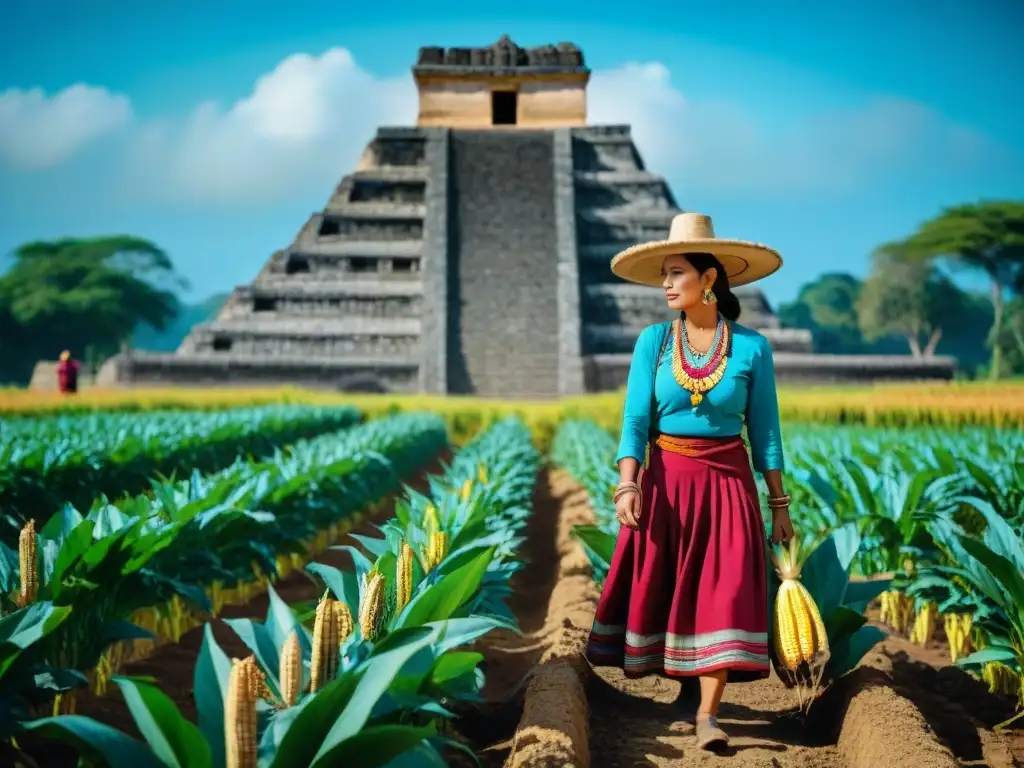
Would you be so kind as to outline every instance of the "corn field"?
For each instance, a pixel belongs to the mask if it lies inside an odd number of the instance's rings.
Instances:
[[[486,655],[491,636],[518,636],[517,581],[528,569],[546,568],[551,542],[530,539],[542,473],[562,468],[585,493],[593,521],[566,526],[598,586],[608,570],[617,527],[611,502],[619,402],[605,396],[542,404],[495,405],[471,400],[357,398],[293,391],[257,393],[87,393],[75,402],[1,396],[0,437],[0,762],[30,766],[39,744],[58,744],[89,765],[209,768],[327,766],[410,768],[484,759],[460,722],[480,705],[495,661]],[[1016,423],[1018,406],[999,396],[968,418],[927,411],[951,391],[940,387],[915,399],[915,414],[900,422],[882,396],[870,408],[820,393],[797,406],[823,423],[786,427],[786,480],[799,539],[791,551],[776,551],[769,577],[772,602],[781,588],[795,608],[772,664],[784,686],[802,691],[808,664],[820,669],[812,684],[824,690],[842,685],[889,632],[919,646],[947,649],[951,661],[1024,712],[1024,431],[996,426]],[[194,713],[160,680],[130,674],[137,664],[197,633],[201,638],[189,686]],[[517,760],[533,699],[544,685],[515,693],[524,718],[513,735],[509,766],[550,764]],[[542,664],[565,663],[573,630],[554,623],[560,640],[523,639],[524,648],[549,642]],[[87,702],[122,699],[135,727],[109,722]],[[290,603],[282,586],[299,576],[315,584],[316,599]],[[603,764],[584,749],[568,765]],[[328,552],[345,554],[345,568],[322,561]],[[242,616],[240,610],[261,597],[267,608]],[[791,642],[797,634],[818,640],[805,650]],[[406,484],[430,469],[421,488]],[[576,564],[565,578],[581,583]],[[800,703],[806,714],[818,694]]]
[[[516,628],[507,604],[509,578],[522,566],[516,556],[540,459],[526,427],[514,419],[498,423],[464,446],[442,476],[431,478],[429,496],[408,491],[377,539],[364,539],[352,550],[354,569],[348,573],[311,561],[407,476],[436,456],[448,439],[442,420],[431,414],[399,414],[298,441],[261,458],[237,460],[216,472],[154,483],[148,492],[112,502],[101,495],[86,511],[65,505],[37,528],[34,519],[23,524],[16,549],[0,544],[0,635],[6,642],[0,681],[5,707],[2,735],[16,743],[19,733],[68,742],[88,758],[120,765],[242,766],[383,765],[400,753],[436,763],[445,745],[443,709],[422,707],[431,698],[453,705],[472,698],[479,687],[478,655],[460,648],[495,628]],[[207,627],[195,670],[198,723],[188,722],[154,683],[118,675],[118,667],[218,615],[224,606],[265,590],[271,601],[265,622],[230,618],[227,622],[251,651],[249,658],[229,660]],[[142,741],[74,712],[75,691],[84,684],[103,691],[112,682],[121,690],[144,737]],[[303,565],[324,587],[319,604],[304,617],[277,598],[272,581]],[[41,664],[60,672],[44,692],[25,675]],[[322,430],[353,418],[343,410],[332,419],[317,411]],[[48,692],[54,713],[40,716]],[[417,678],[408,675],[409,660],[417,659]],[[398,684],[412,699],[395,699]]]

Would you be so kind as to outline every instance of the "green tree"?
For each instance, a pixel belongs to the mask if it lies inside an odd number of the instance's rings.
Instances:
[[[1024,298],[1015,298],[1006,305],[1004,323],[999,341],[1000,349],[1003,363],[1007,372],[1017,375],[1024,375]]]
[[[843,273],[827,273],[802,286],[795,301],[780,305],[778,315],[781,323],[787,327],[807,328],[813,332],[815,348],[820,352],[847,353],[862,351],[863,344],[858,321],[857,304],[861,289],[861,282],[854,276]]]
[[[872,342],[891,336],[898,336],[905,339],[914,358],[929,357],[935,354],[940,341],[950,328],[970,314],[972,299],[950,280],[936,270],[932,262],[918,259],[906,259],[894,254],[882,251],[875,254],[872,273],[863,285],[857,305],[859,326],[865,339]]]
[[[982,272],[988,277],[994,314],[993,323],[989,337],[992,349],[990,374],[993,379],[1002,376],[1003,326],[1006,294],[1024,288],[1024,202],[1010,201],[984,201],[946,208],[936,217],[922,224],[917,231],[901,242],[887,244],[880,249],[908,260],[941,260],[953,267]]]
[[[141,322],[160,329],[176,316],[179,306],[176,290],[185,286],[166,253],[148,240],[123,235],[93,238],[67,238],[55,241],[27,243],[14,251],[12,267],[0,279],[0,325],[3,348],[0,352],[8,379],[24,380],[38,358],[54,359],[60,350],[68,348],[81,358],[88,352],[100,359],[115,353]]]

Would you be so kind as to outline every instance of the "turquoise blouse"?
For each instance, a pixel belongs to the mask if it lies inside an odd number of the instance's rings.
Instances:
[[[656,432],[685,437],[727,437],[740,435],[746,422],[753,467],[758,472],[783,469],[783,452],[772,353],[769,343],[762,334],[733,322],[732,354],[729,358],[723,378],[704,395],[704,399],[695,410],[690,402],[690,394],[673,378],[671,358],[672,345],[670,340],[658,367],[654,384],[656,395]],[[627,456],[643,462],[647,443],[651,410],[651,389],[655,358],[671,323],[650,325],[641,332],[635,345],[628,375],[621,437],[616,461]]]

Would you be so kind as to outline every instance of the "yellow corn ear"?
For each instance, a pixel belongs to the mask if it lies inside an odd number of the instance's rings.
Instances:
[[[440,529],[440,524],[436,508],[433,504],[428,504],[424,514],[424,529],[428,535]]]
[[[20,595],[20,602],[22,607],[27,606],[35,600],[38,590],[37,543],[34,519],[28,521],[20,532],[19,539]]]
[[[302,661],[301,648],[297,631],[293,630],[284,644],[280,658],[279,669],[279,677],[282,701],[285,707],[294,706],[298,700],[302,683]]]
[[[1000,662],[987,662],[983,668],[982,677],[989,686],[990,693],[998,693],[1015,697],[1020,695],[1020,680],[1015,672],[1008,666]]]
[[[233,659],[224,711],[225,735],[226,768],[256,768],[258,747],[257,738],[257,719],[256,702],[265,684],[254,658],[250,656],[243,660]]]
[[[893,613],[892,606],[892,596],[890,592],[886,591],[881,594],[879,599],[880,601],[880,622],[891,625]]]
[[[338,610],[334,607],[338,603],[325,593],[318,604],[315,615],[312,646],[310,690],[315,693],[334,678],[339,663],[340,649]]]
[[[462,486],[460,491],[460,495],[463,500],[469,500],[472,490],[472,480],[467,479]]]
[[[336,601],[333,606],[338,626],[338,636],[339,644],[347,639],[352,633],[354,629],[354,624],[352,615],[348,605],[342,601]]]
[[[912,628],[909,639],[914,642],[922,646],[926,646],[933,636],[937,627],[938,621],[938,617],[937,607],[934,603],[930,602],[924,605],[917,613],[914,619]]]
[[[447,553],[448,541],[447,534],[441,530],[432,534],[429,541],[427,555],[426,559],[427,563],[427,571],[432,570],[439,565]]]
[[[371,641],[377,637],[377,624],[383,610],[385,594],[385,580],[383,574],[377,571],[372,571],[366,575],[366,584],[359,612],[359,622],[364,639]]]
[[[479,482],[483,485],[487,485],[488,481],[488,476],[484,464],[480,463],[478,466],[478,473],[477,473]]]
[[[407,605],[411,598],[413,585],[413,550],[407,543],[402,542],[396,566],[396,611],[400,611]]]
[[[820,612],[808,590],[799,580],[800,570],[796,562],[796,540],[790,543],[789,552],[771,557],[781,580],[773,612],[773,636],[775,657],[782,670],[789,673],[808,671],[814,673],[822,670],[830,656],[827,633]]]

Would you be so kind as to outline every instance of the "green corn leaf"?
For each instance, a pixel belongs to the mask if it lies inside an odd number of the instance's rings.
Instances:
[[[66,743],[76,748],[79,753],[103,760],[112,766],[128,766],[132,768],[166,768],[167,764],[162,761],[144,744],[111,727],[90,718],[78,715],[65,715],[38,719],[23,723],[25,729],[40,737]]]
[[[139,730],[157,758],[171,768],[213,768],[210,748],[197,727],[185,719],[172,701],[151,682],[116,675],[113,680],[118,684]]]

